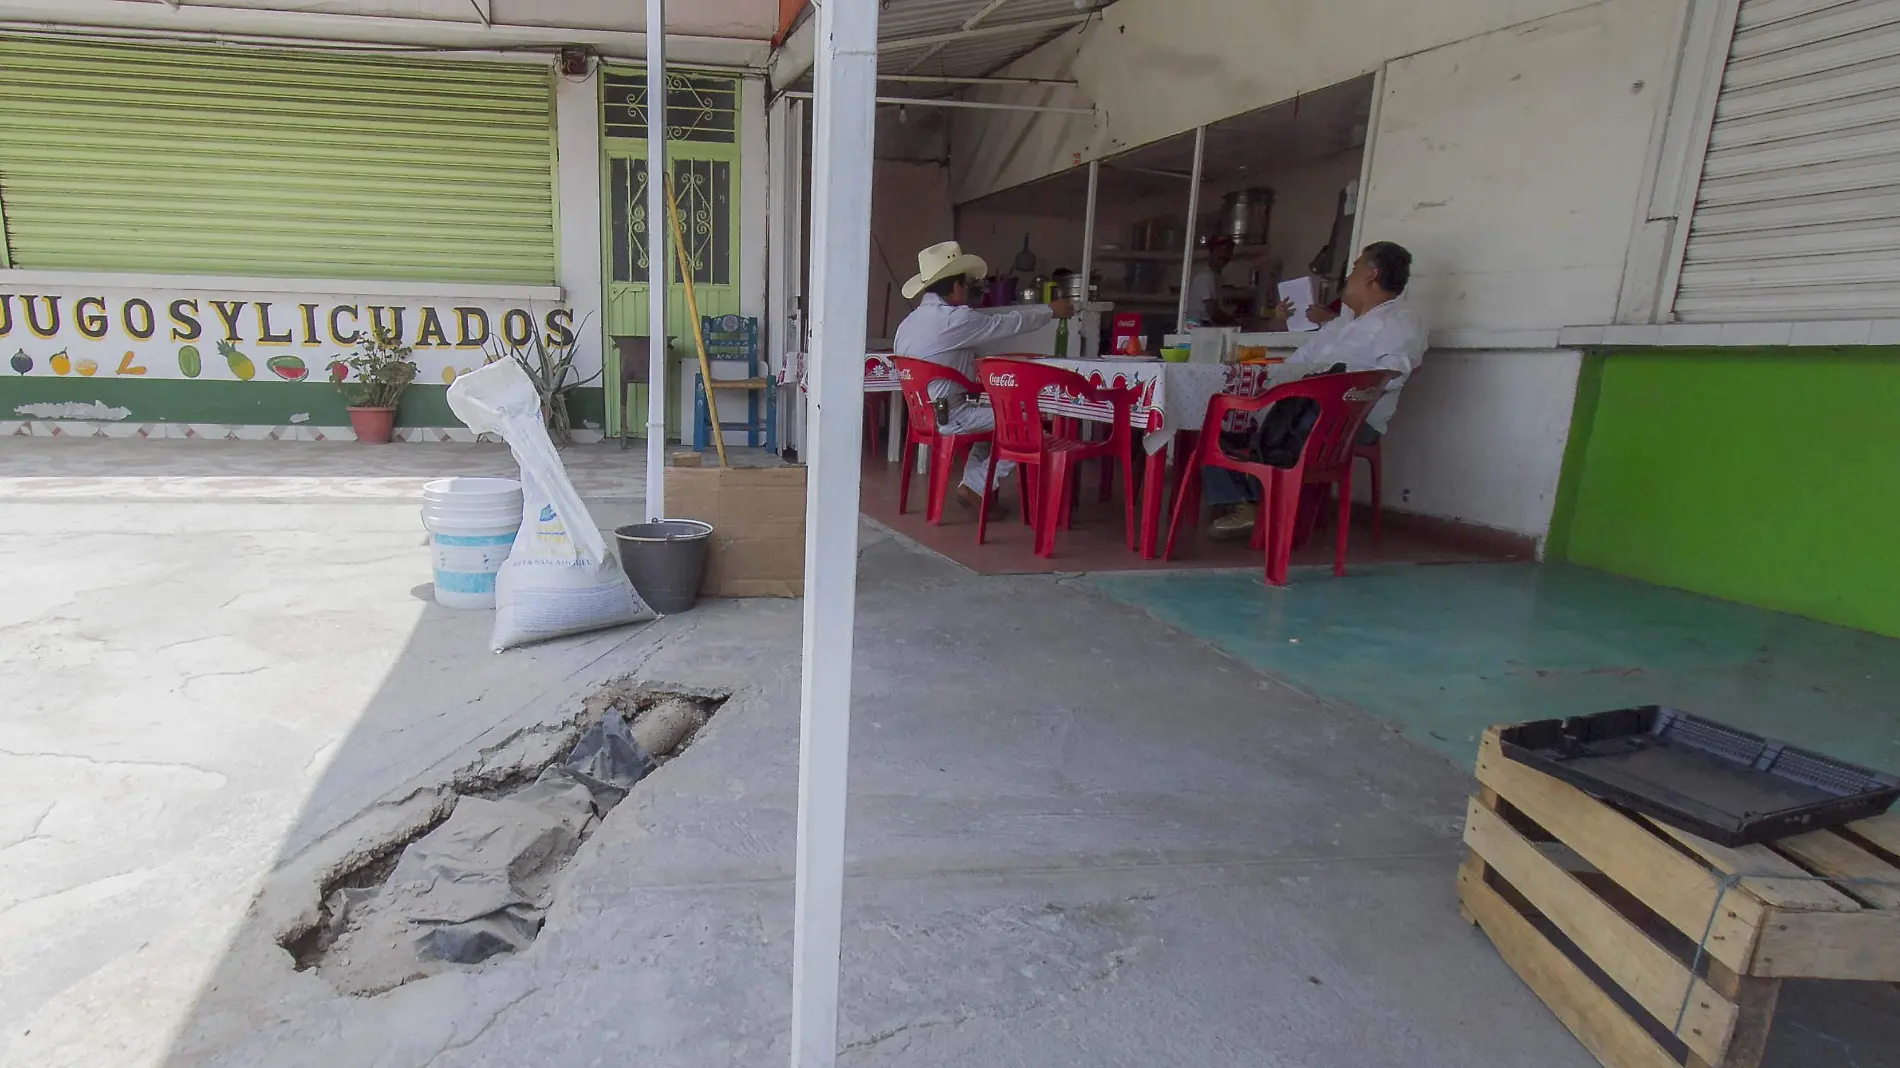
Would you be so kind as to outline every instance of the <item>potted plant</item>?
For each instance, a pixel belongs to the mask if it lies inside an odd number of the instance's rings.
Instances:
[[[393,330],[373,327],[360,338],[355,354],[332,363],[332,373],[347,405],[352,427],[359,442],[372,444],[389,443],[393,437],[394,421],[402,394],[415,379],[418,368],[410,358],[414,347],[402,344],[400,336]]]
[[[513,346],[497,340],[489,344],[486,362],[491,363],[504,359],[513,359],[533,382],[540,396],[542,414],[551,439],[557,447],[572,444],[572,424],[567,402],[570,392],[599,378],[601,371],[584,379],[570,380],[575,353],[575,344],[559,345],[550,343],[537,331],[525,346]],[[587,320],[583,319],[575,334],[586,331]]]

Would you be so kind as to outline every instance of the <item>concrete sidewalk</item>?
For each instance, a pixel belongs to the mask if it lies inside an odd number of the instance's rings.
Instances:
[[[21,1068],[783,1065],[787,1063],[801,607],[795,602],[716,602],[659,624],[497,656],[485,653],[486,615],[445,612],[425,602],[428,565],[409,498],[135,500],[100,486],[74,499],[0,499],[0,567],[9,591],[0,624],[0,1063]],[[846,1065],[1274,1065],[1588,1068],[1593,1062],[1457,914],[1453,883],[1467,775],[1359,711],[1320,703],[1072,579],[981,578],[875,530],[862,550],[840,1037]],[[460,772],[543,737],[601,680],[618,674],[734,693],[691,748],[636,788],[569,866],[544,932],[528,952],[363,999],[339,996],[275,944],[283,917],[254,896],[355,834],[375,831]],[[1892,1065],[1900,1044],[1865,1038],[1872,1006],[1860,989],[1789,990],[1771,1065]]]
[[[843,1038],[849,1064],[1070,1064],[1587,1065],[1589,1060],[1457,915],[1452,886],[1464,776],[1356,713],[1325,708],[1086,590],[1048,578],[980,579],[886,539],[864,551],[844,971]],[[254,923],[239,927],[160,1062],[167,1065],[684,1065],[785,1063],[797,750],[797,605],[715,605],[688,634],[642,653],[641,676],[736,691],[693,748],[642,785],[582,850],[541,938],[525,955],[361,1000],[334,996],[312,973],[297,974]],[[121,1056],[161,1020],[129,1018],[119,997],[163,985],[136,975],[185,946],[162,938],[80,999],[65,994],[14,1052],[19,1065],[154,1063]],[[348,741],[325,779],[378,749]]]

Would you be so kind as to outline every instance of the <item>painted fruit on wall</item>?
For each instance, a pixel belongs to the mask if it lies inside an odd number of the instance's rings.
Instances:
[[[220,341],[218,345],[218,351],[226,360],[233,374],[241,381],[251,381],[255,375],[255,366],[251,359],[228,342]]]
[[[71,361],[66,351],[63,349],[51,357],[49,362],[52,370],[59,375],[67,375],[71,370]]]
[[[32,370],[34,362],[23,349],[18,351],[11,357],[10,366],[17,374],[24,375]]]
[[[299,357],[292,355],[278,355],[267,360],[266,365],[278,377],[287,381],[300,381],[306,378],[308,374],[307,366]]]
[[[201,355],[197,347],[192,345],[183,345],[178,351],[178,364],[181,374],[190,379],[198,378],[202,370],[202,360]]]

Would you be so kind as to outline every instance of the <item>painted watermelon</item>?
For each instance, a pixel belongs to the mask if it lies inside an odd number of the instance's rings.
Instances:
[[[289,381],[301,381],[308,376],[308,368],[299,357],[285,354],[272,357],[266,361],[266,366],[280,378]]]

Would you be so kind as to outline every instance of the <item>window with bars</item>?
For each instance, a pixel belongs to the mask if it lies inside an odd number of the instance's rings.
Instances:
[[[722,160],[672,159],[673,192],[695,285],[732,285],[732,231],[737,222],[732,197],[732,163]],[[609,172],[612,281],[620,283],[645,284],[649,278],[646,160],[638,158],[611,158]],[[676,263],[670,272],[675,283],[680,279]]]
[[[667,141],[733,144],[737,142],[740,85],[736,79],[686,73],[668,75],[666,119]],[[608,74],[604,84],[605,131],[607,137],[643,140],[648,136],[647,91],[644,74]]]

